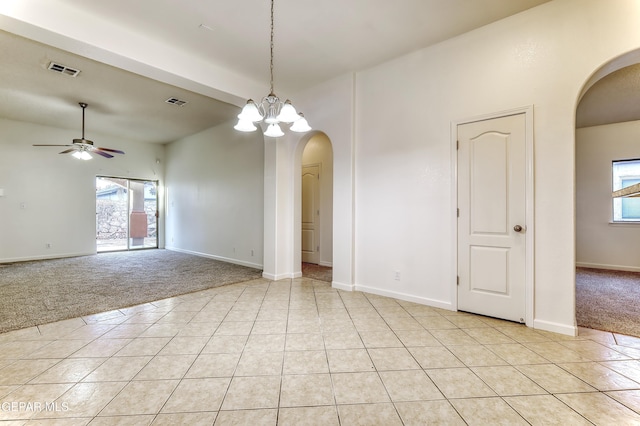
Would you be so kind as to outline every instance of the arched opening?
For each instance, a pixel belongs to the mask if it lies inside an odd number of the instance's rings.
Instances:
[[[294,266],[300,268],[300,276],[332,282],[333,250],[333,151],[331,141],[325,133],[319,132],[314,132],[301,140],[296,149],[294,170],[296,183],[294,187],[295,195],[294,203],[296,211],[294,225]]]
[[[614,190],[640,182],[640,149],[637,141],[640,130],[640,105],[637,94],[640,89],[640,51],[633,51],[610,61],[595,72],[585,84],[576,109],[575,163],[576,189],[576,322],[579,327],[636,336],[640,336],[640,274],[640,203],[640,199],[612,197]]]

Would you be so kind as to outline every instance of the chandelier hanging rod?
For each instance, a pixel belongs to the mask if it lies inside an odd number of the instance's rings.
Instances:
[[[256,104],[252,99],[249,99],[238,116],[239,121],[233,128],[239,131],[250,132],[257,130],[255,124],[263,121],[268,125],[264,135],[271,137],[277,137],[285,135],[280,127],[280,123],[292,124],[289,129],[295,132],[307,132],[312,129],[308,124],[302,113],[297,113],[290,100],[283,102],[274,94],[274,0],[271,0],[270,19],[271,23],[270,30],[270,93],[262,99],[260,103]]]
[[[270,36],[270,95],[276,96],[274,94],[274,0],[271,0],[270,17],[271,17]]]

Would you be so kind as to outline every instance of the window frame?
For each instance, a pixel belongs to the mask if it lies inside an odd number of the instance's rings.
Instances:
[[[629,159],[612,160],[611,167],[611,183],[610,187],[612,192],[624,188],[620,183],[619,188],[616,188],[617,181],[632,180],[640,180],[640,158],[633,158]],[[622,216],[623,208],[622,209],[623,197],[613,198],[612,196],[611,209],[611,224],[640,224],[640,216],[628,219],[624,219]],[[638,170],[632,173],[623,175],[616,174],[616,165],[622,163],[634,163],[635,161]],[[636,198],[637,202],[640,203],[640,198]]]

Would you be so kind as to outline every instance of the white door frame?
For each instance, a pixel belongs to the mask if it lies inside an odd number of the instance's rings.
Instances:
[[[451,133],[452,191],[452,222],[453,236],[452,255],[454,260],[452,273],[451,292],[452,305],[457,311],[458,307],[458,289],[457,285],[458,265],[458,231],[457,222],[458,179],[457,130],[459,125],[519,114],[525,114],[525,160],[526,164],[525,179],[525,216],[525,246],[526,250],[525,267],[525,324],[529,327],[534,327],[534,242],[535,238],[534,219],[534,160],[533,105],[459,120],[451,122]]]
[[[322,176],[322,163],[311,163],[301,165],[301,180],[306,167],[317,167],[318,172],[318,176],[316,184],[315,195],[317,196],[314,215],[315,219],[314,234],[314,241],[316,256],[318,261],[317,264],[321,266],[321,255],[323,247],[321,243],[321,204],[322,196],[321,192],[322,188],[321,184]],[[301,197],[301,206],[302,204],[302,195]],[[301,187],[304,188],[301,182]]]

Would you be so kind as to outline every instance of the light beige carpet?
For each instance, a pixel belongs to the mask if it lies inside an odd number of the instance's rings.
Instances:
[[[71,258],[3,264],[0,268],[0,333],[8,331],[140,304],[227,284],[245,281],[261,277],[263,271],[197,256],[159,249],[124,252],[103,253],[96,255]]]
[[[576,307],[577,325],[584,327],[640,337],[640,273],[582,268],[576,268]]]
[[[302,276],[305,277],[331,283],[332,281],[332,267],[320,266],[320,265],[303,262],[302,265]]]

